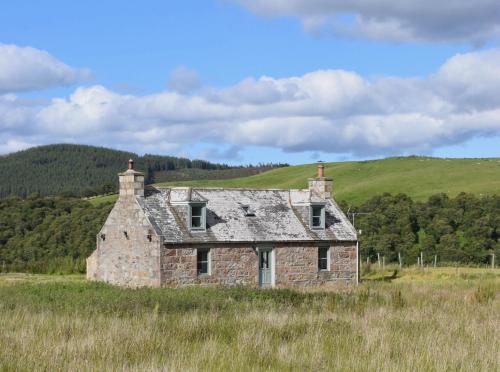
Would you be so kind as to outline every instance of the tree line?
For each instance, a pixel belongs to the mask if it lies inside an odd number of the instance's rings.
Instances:
[[[62,273],[85,272],[85,260],[95,248],[96,242],[96,235],[102,226],[113,205],[109,203],[95,206],[84,200],[78,198],[56,197],[42,197],[38,194],[33,194],[27,198],[11,197],[0,199],[0,270],[47,273]]]
[[[492,254],[500,255],[500,195],[495,195],[478,197],[472,194],[462,193],[453,198],[443,194],[434,195],[424,202],[416,202],[404,194],[393,195],[387,194],[376,196],[359,207],[344,205],[350,211],[349,215],[355,214],[356,229],[361,230],[361,255],[368,258],[373,262],[379,255],[385,257],[386,262],[398,262],[398,255],[402,256],[405,264],[414,264],[421,254],[431,262],[436,255],[440,263],[489,264]]]
[[[379,254],[385,257],[386,263],[398,261],[398,254],[402,255],[405,264],[414,264],[422,251],[425,257],[439,256],[439,263],[488,264],[491,252],[500,257],[500,196],[479,196],[463,193],[453,198],[442,194],[433,196],[424,202],[416,202],[404,194],[395,195],[385,194],[374,197],[362,205],[355,207],[341,202],[344,211],[360,213],[355,219],[356,228],[361,231],[361,257],[370,257],[373,262]],[[68,197],[45,197],[35,194],[26,198],[12,197],[0,199],[0,271],[17,271],[51,273],[85,272],[85,260],[95,248],[97,234],[114,204],[110,203],[94,206],[85,200]]]

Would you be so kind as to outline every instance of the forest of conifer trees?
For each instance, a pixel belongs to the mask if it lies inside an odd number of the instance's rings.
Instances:
[[[133,153],[92,146],[67,144],[52,145],[37,147],[0,157],[0,198],[12,195],[25,197],[33,193],[38,193],[43,196],[82,196],[86,197],[116,192],[118,184],[117,173],[124,171],[130,158],[134,159],[136,169],[145,173],[146,183],[173,181],[178,180],[236,178],[255,174],[279,166],[284,166],[288,164],[265,164],[242,166],[230,166],[226,164],[213,163],[203,160],[193,160],[170,156],[147,155],[141,156]]]

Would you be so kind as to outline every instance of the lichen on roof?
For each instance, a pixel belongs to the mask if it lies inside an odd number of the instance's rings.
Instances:
[[[336,203],[330,199],[325,199],[325,230],[312,230],[309,226],[309,203],[318,201],[314,195],[308,195],[308,190],[298,194],[295,190],[216,189],[204,188],[151,188],[146,189],[145,198],[138,197],[138,201],[159,235],[162,235],[165,243],[198,243],[233,242],[280,242],[325,241],[357,241],[356,232]],[[200,202],[206,203],[207,216],[206,214],[207,229],[203,231],[188,231],[187,224],[177,212],[178,204]],[[253,213],[247,214],[241,206],[245,206]],[[292,198],[300,199],[299,203],[292,202]]]

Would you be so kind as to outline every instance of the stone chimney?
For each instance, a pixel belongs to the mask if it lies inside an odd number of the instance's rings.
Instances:
[[[323,199],[328,199],[332,197],[332,193],[333,181],[331,178],[326,178],[324,174],[324,164],[319,161],[317,169],[317,177],[308,179],[309,189],[313,195],[318,196]]]
[[[128,167],[127,171],[119,174],[119,197],[120,199],[132,197],[137,196],[144,196],[144,174],[140,172],[134,171],[134,162],[131,158],[128,162]]]

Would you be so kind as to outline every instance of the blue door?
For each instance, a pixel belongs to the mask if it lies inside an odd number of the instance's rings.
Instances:
[[[259,285],[262,287],[272,287],[272,249],[266,249],[264,250],[259,250]]]

